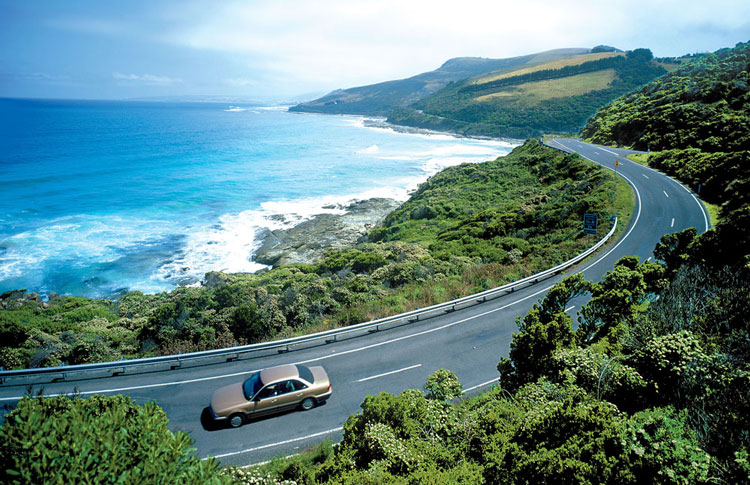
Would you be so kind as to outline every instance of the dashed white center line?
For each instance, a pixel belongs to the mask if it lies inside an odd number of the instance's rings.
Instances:
[[[648,257],[646,261],[646,262],[650,262],[652,258],[653,257]]]
[[[363,382],[381,377],[382,377],[393,374],[402,372],[416,368],[421,367],[422,364],[417,364],[415,365],[396,370],[376,375],[357,380],[357,382]]]
[[[618,154],[607,149],[600,147],[602,150],[615,156],[619,156]]]
[[[663,192],[668,199],[669,197],[669,196],[667,192],[665,191],[663,191]]]
[[[566,313],[574,309],[575,307],[575,305],[571,306],[565,309],[564,312]]]
[[[671,227],[674,227],[675,221],[674,217],[673,219],[672,217],[671,223]]]
[[[649,178],[646,174],[642,173],[642,176],[646,178],[646,179],[650,179]]]

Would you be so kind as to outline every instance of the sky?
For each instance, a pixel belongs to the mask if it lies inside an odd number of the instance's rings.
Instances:
[[[174,96],[225,96],[257,100],[305,100],[337,89],[402,78],[435,69],[448,59],[462,56],[503,58],[568,47],[592,47],[603,44],[626,50],[649,47],[657,57],[712,51],[750,40],[750,0],[575,0],[458,0],[319,0],[315,1],[135,0],[0,0],[0,97],[119,99]]]

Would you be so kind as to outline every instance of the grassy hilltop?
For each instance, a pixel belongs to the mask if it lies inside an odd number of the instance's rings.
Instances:
[[[597,109],[619,96],[677,67],[680,61],[672,59],[656,61],[647,49],[637,49],[630,52],[598,52],[560,59],[535,66],[481,76],[450,84],[434,95],[424,98],[406,109],[396,110],[389,115],[389,121],[400,124],[452,131],[468,135],[505,136],[523,138],[553,132],[576,132]]]
[[[295,106],[292,111],[387,116],[389,122],[400,125],[454,132],[465,135],[522,138],[553,132],[575,132],[603,105],[645,83],[690,61],[693,57],[654,59],[648,49],[638,49],[626,53],[607,46],[591,49],[562,49],[508,59],[457,58],[447,62],[437,70],[407,79],[336,91],[322,98]]]
[[[587,53],[589,49],[558,49],[540,53],[504,59],[492,59],[472,57],[463,57],[450,59],[437,69],[405,79],[384,82],[371,85],[333,91],[327,95],[315,100],[297,105],[290,110],[297,111],[336,114],[356,114],[374,116],[386,116],[396,108],[403,108],[438,91],[449,83],[492,72],[501,72],[540,64],[553,60]]]

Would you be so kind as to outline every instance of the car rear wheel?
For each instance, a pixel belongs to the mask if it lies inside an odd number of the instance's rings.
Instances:
[[[315,406],[315,402],[314,399],[310,398],[305,398],[301,403],[300,407],[304,410],[306,411],[311,409]]]
[[[243,425],[245,421],[245,419],[243,415],[239,413],[234,413],[236,414],[233,414],[229,417],[228,422],[232,428],[237,428]]]

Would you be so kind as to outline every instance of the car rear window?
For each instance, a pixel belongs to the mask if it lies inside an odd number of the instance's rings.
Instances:
[[[300,377],[308,382],[312,383],[314,382],[314,378],[312,373],[309,368],[306,367],[301,365],[296,365]]]

